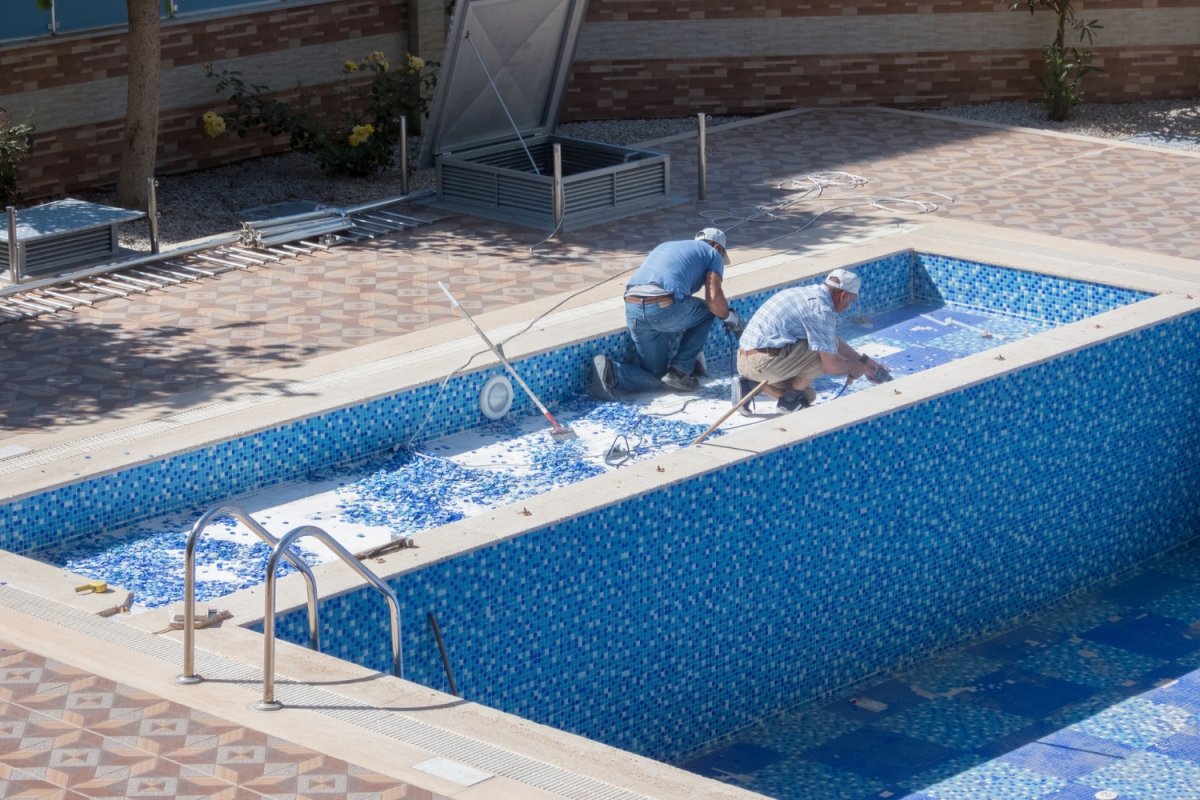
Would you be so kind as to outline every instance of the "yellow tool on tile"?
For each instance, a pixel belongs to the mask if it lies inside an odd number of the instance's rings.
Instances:
[[[75,588],[76,593],[104,593],[108,591],[108,586],[105,580],[92,580]]]

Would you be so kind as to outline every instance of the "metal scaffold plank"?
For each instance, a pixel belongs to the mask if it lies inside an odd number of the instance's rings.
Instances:
[[[432,221],[404,215],[388,208],[385,201],[376,207],[349,213],[335,210],[302,218],[289,218],[249,228],[261,245],[251,248],[235,236],[196,247],[180,248],[172,253],[136,257],[123,264],[104,265],[57,276],[28,287],[14,286],[0,298],[0,322],[17,321],[93,305],[101,300],[126,297],[217,276],[226,272],[270,265],[288,260],[315,256],[339,244],[361,242],[427,224]],[[305,237],[286,241],[292,236]]]
[[[76,285],[91,291],[110,297],[127,297],[129,293],[120,292],[105,286],[99,285],[94,285],[91,281],[95,279],[87,279],[76,282]]]
[[[191,274],[194,278],[205,277],[213,277],[217,275],[217,272],[212,271],[193,266],[172,261],[165,262],[165,264],[173,268],[183,270]]]
[[[18,297],[10,297],[7,301],[21,308],[26,309],[36,314],[51,313],[58,310],[50,307],[42,306],[30,301],[28,298],[23,299]]]
[[[72,308],[79,305],[85,305],[89,306],[93,305],[93,301],[92,301],[74,296],[62,294],[51,290],[44,290],[47,295],[64,300],[73,304]]]
[[[136,275],[147,278],[158,283],[162,288],[171,285],[177,285],[189,279],[185,278],[176,277],[156,271],[142,270],[131,270],[130,274]]]
[[[198,253],[193,256],[208,263],[216,264],[225,267],[228,269],[240,269],[245,267],[246,265],[235,262],[228,261],[203,253]]]
[[[224,249],[228,252],[249,259],[258,263],[262,263],[277,262],[281,260],[281,256],[273,254],[269,249],[257,250],[250,250],[235,246],[230,246]]]
[[[50,307],[59,310],[69,310],[73,308],[75,304],[67,302],[63,302],[42,292],[36,292],[31,295],[31,299],[37,302],[48,305]]]

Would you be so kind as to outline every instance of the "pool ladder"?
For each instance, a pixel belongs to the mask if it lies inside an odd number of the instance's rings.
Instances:
[[[195,574],[196,548],[202,532],[216,519],[225,515],[232,516],[273,548],[266,569],[264,628],[263,698],[253,706],[259,710],[278,710],[283,704],[274,698],[275,622],[276,572],[281,558],[287,558],[304,576],[306,583],[310,648],[320,652],[319,623],[319,599],[313,574],[309,565],[290,550],[291,545],[302,538],[311,536],[318,539],[385,597],[388,603],[391,622],[392,673],[397,677],[403,677],[398,599],[394,591],[324,530],[315,526],[299,526],[278,540],[244,511],[235,506],[223,504],[206,511],[193,526],[186,543],[183,628],[184,632],[184,670],[175,680],[181,684],[196,684],[204,679],[195,672]]]

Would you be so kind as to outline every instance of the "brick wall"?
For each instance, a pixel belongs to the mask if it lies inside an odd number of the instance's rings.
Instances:
[[[937,53],[707,59],[699,61],[576,62],[562,113],[563,120],[685,116],[701,112],[712,114],[751,114],[805,106],[882,105],[891,107],[930,108],[961,104],[1039,99],[1040,52],[958,53]],[[1126,102],[1143,99],[1200,98],[1200,46],[1099,50],[1095,64],[1104,68],[1105,73],[1089,75],[1084,85],[1086,98],[1094,102]]]
[[[287,137],[249,136],[243,139],[231,134],[213,140],[205,135],[199,120],[204,111],[227,106],[204,74],[203,65],[242,70],[244,80],[282,90],[279,95],[295,98],[301,85],[307,94],[325,94],[342,81],[341,66],[346,59],[360,60],[373,50],[383,50],[395,62],[407,49],[408,6],[406,0],[340,0],[282,7],[234,17],[207,15],[201,19],[164,20],[162,31],[162,75],[158,174],[171,174],[286,150]],[[115,182],[121,153],[125,98],[126,35],[123,30],[106,29],[100,33],[67,35],[0,47],[0,104],[20,120],[30,115],[36,127],[34,152],[22,162],[20,185],[26,200],[40,199]]]
[[[803,106],[877,105],[924,108],[1002,100],[1039,100],[1042,48],[1053,39],[1054,16],[1046,11],[1009,10],[1009,4],[974,0],[833,0],[821,3],[792,0],[591,0],[563,111],[563,119],[682,116],[697,113],[754,113]],[[1085,98],[1098,102],[1200,97],[1200,0],[1091,0],[1076,5],[1081,17],[1102,22],[1092,47],[1102,72],[1086,76]]]
[[[1010,9],[1007,2],[959,0],[591,0],[562,110],[563,120],[767,112],[799,106],[878,105],[923,108],[998,100],[1037,100],[1042,47],[1053,38],[1053,14]],[[304,86],[315,92],[338,83],[341,61],[381,49],[395,62],[420,41],[419,55],[439,59],[442,0],[310,0],[239,16],[164,22],[160,174],[197,169],[281,150],[287,141],[261,136],[206,138],[198,121],[203,111],[222,107],[200,65],[242,70],[245,79],[281,90]],[[37,126],[34,154],[24,163],[21,180],[27,199],[46,197],[115,180],[124,104],[125,35],[111,29],[90,35],[71,35],[0,47],[0,101],[18,120],[31,113]],[[1102,22],[1093,48],[1103,72],[1087,76],[1084,86],[1087,99],[1099,102],[1200,97],[1200,0],[1089,0],[1079,14]]]

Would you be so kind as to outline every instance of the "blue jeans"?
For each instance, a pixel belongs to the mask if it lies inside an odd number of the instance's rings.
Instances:
[[[613,360],[616,388],[627,392],[658,391],[664,389],[660,379],[670,367],[685,375],[692,374],[697,356],[702,351],[715,317],[703,301],[695,297],[687,297],[666,307],[625,303],[627,326],[641,364],[624,363]]]

